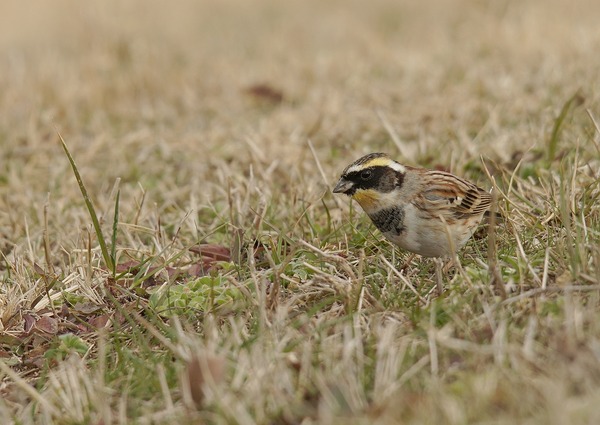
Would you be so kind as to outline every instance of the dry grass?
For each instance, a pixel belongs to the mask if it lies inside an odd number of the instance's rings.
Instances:
[[[600,94],[600,5],[596,0],[454,1],[293,2],[232,0],[195,2],[185,0],[168,5],[155,1],[116,2],[3,2],[0,6],[0,142],[2,149],[0,176],[0,422],[17,424],[322,423],[600,423],[600,223],[598,175],[600,168]],[[488,239],[484,229],[460,254],[462,268],[446,277],[446,293],[440,299],[430,294],[435,282],[432,263],[417,259],[399,273],[407,253],[394,251],[346,199],[334,198],[328,189],[348,162],[369,151],[385,151],[408,163],[445,167],[491,188],[484,163],[500,189],[498,206],[508,218],[496,228],[496,250],[488,262]],[[118,264],[138,265],[129,273],[108,267],[72,171],[56,132],[64,136],[100,219],[102,233]],[[198,242],[232,249],[222,263],[197,253]],[[196,278],[201,261],[213,266],[208,276]],[[117,194],[119,199],[116,241],[111,239]],[[496,287],[488,265],[498,263]]]

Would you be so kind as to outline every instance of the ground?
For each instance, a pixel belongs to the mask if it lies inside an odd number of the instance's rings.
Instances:
[[[0,4],[0,236],[0,422],[20,424],[279,424],[512,423],[600,424],[600,218],[598,175],[600,171],[600,2],[589,0],[321,1],[284,2],[272,0],[81,2],[70,0],[20,2],[11,0]],[[438,297],[433,262],[393,248],[349,199],[330,193],[343,168],[363,154],[384,151],[403,163],[449,170],[487,189],[497,187],[497,209],[504,217],[480,229],[443,276],[445,292]]]

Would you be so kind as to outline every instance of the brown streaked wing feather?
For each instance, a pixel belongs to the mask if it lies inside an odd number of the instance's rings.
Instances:
[[[424,199],[420,202],[414,204],[420,209],[437,209],[439,214],[448,218],[452,217],[455,218],[466,215],[476,215],[483,214],[490,207],[492,198],[490,194],[473,184],[449,173],[438,171],[428,171],[423,175],[426,179],[425,187],[422,195]]]
[[[477,215],[482,214],[490,208],[492,198],[490,194],[477,186],[473,186],[473,188],[469,189],[460,203],[455,206],[456,213],[472,215]]]

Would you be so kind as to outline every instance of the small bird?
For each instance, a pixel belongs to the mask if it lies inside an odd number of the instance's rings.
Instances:
[[[388,240],[403,249],[427,257],[449,257],[465,245],[491,206],[492,198],[491,194],[472,183],[447,172],[412,167],[400,164],[383,153],[372,153],[362,157],[347,167],[333,190],[334,193],[343,193],[356,200],[372,221]]]

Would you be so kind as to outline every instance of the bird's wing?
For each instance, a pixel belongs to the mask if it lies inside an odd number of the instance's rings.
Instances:
[[[428,210],[434,215],[440,215],[447,219],[482,214],[490,208],[492,198],[490,194],[482,189],[471,183],[451,174],[439,171],[429,171],[424,175],[425,180],[421,196],[415,199],[415,205],[422,210]]]

